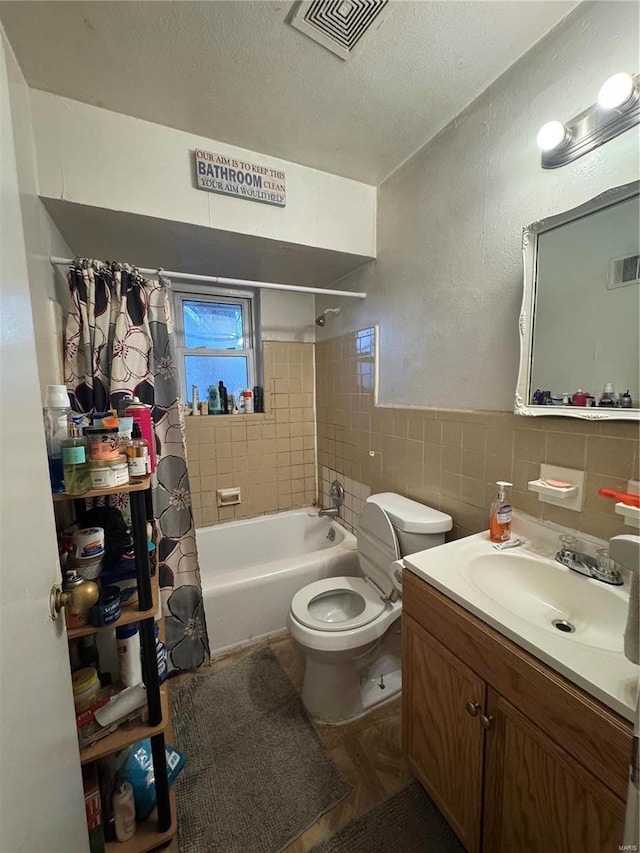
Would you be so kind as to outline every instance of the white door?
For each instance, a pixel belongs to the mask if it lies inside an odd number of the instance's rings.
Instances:
[[[66,639],[62,621],[53,622],[49,616],[49,589],[59,579],[55,530],[49,486],[23,232],[3,44],[0,37],[0,852],[14,853],[86,853],[88,846]]]

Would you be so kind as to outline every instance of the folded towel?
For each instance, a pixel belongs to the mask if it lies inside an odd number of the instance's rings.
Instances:
[[[637,573],[633,572],[631,580],[629,602],[629,607],[624,636],[624,652],[626,657],[635,664],[640,664],[640,580]]]

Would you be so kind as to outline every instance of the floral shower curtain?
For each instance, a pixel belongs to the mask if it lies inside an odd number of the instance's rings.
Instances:
[[[167,648],[172,669],[192,669],[209,661],[209,646],[205,621],[185,451],[184,422],[174,355],[172,323],[167,279],[147,280],[128,265],[77,258],[69,269],[68,278],[72,302],[65,329],[65,381],[74,409],[83,413],[102,412],[117,407],[122,399],[135,396],[150,406],[155,427],[157,469],[152,479],[153,508],[158,530],[158,567],[165,619]],[[115,503],[126,515],[129,508],[125,494]]]

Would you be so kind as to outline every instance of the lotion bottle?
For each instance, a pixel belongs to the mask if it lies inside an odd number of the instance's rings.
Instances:
[[[135,806],[133,791],[131,784],[123,779],[119,781],[113,796],[113,809],[115,821],[115,827],[116,837],[118,842],[124,842],[132,838],[136,831]]]
[[[507,501],[505,491],[506,487],[512,486],[512,483],[504,481],[497,481],[498,491],[496,498],[491,505],[490,510],[489,529],[491,541],[496,543],[508,541],[511,535],[512,511],[511,504]]]

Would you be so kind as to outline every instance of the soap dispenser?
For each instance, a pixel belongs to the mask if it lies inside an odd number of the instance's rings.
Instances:
[[[511,504],[507,501],[505,489],[513,484],[505,481],[497,481],[498,491],[497,495],[490,508],[489,530],[490,534],[490,540],[497,543],[508,541],[511,534],[512,512]]]

